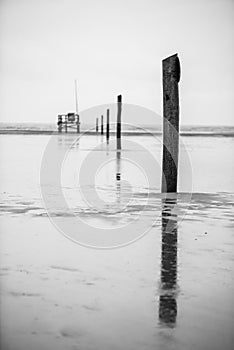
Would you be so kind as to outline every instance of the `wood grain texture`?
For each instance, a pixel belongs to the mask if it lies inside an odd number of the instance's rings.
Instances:
[[[179,93],[178,84],[180,80],[180,64],[179,59],[176,54],[163,60],[163,122],[163,163],[162,188],[162,192],[177,192],[178,163],[179,143]]]

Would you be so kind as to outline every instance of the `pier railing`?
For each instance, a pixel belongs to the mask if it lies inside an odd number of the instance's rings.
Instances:
[[[69,129],[74,129],[78,134],[80,131],[80,119],[78,114],[74,113],[69,113],[65,114],[59,114],[58,116],[58,120],[57,124],[58,128],[58,131],[61,132],[64,130],[66,133],[68,130]]]

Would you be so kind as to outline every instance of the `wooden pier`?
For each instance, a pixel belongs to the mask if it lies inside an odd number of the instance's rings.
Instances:
[[[68,129],[73,130],[75,130],[78,134],[80,131],[80,124],[79,115],[76,113],[69,113],[65,114],[59,114],[58,116],[58,120],[57,124],[58,128],[58,131],[61,132],[64,130],[67,134]]]

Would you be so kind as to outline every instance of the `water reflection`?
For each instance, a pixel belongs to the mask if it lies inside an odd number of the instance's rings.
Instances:
[[[121,166],[121,152],[119,149],[116,153],[116,190],[117,202],[120,206],[121,198]]]
[[[169,327],[174,327],[176,323],[177,311],[176,291],[177,279],[177,215],[172,213],[172,209],[176,204],[176,199],[164,199],[162,202],[162,237],[161,260],[161,284],[159,304],[159,319],[160,323]]]
[[[116,153],[116,180],[119,181],[121,180],[121,151],[118,150]]]
[[[68,148],[72,146],[72,148],[76,148],[78,149],[80,144],[80,140],[77,134],[71,135],[73,134],[64,134],[62,135],[56,135],[58,144],[58,146],[64,148]]]

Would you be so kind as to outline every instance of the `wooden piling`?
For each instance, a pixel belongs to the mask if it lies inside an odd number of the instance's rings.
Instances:
[[[117,127],[116,131],[117,141],[117,149],[121,149],[121,120],[122,104],[122,95],[118,95],[117,100]]]
[[[109,129],[110,131],[109,126],[109,109],[107,109],[107,113],[106,128],[106,139],[109,140]]]
[[[58,115],[58,123],[57,121],[58,128],[58,132],[62,132],[62,116],[60,115]]]
[[[67,134],[67,124],[68,120],[66,115],[65,120],[65,131]]]
[[[96,131],[98,134],[98,118],[96,118]]]
[[[77,133],[80,133],[80,118],[78,114],[77,117]]]
[[[102,136],[104,132],[103,121],[103,115],[101,115],[101,134]]]
[[[171,192],[177,192],[178,159],[179,141],[179,92],[178,85],[180,78],[180,64],[179,59],[176,54],[163,60],[162,64],[163,66],[163,138],[163,162],[162,169],[163,167],[162,182],[162,193]]]

